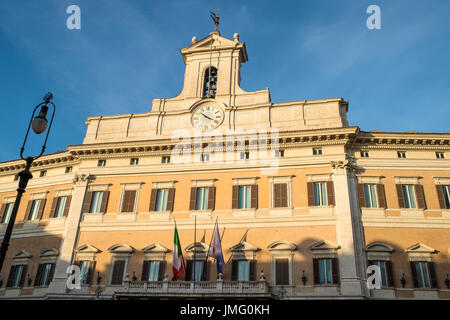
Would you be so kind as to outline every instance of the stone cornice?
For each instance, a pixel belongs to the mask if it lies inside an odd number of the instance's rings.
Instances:
[[[45,155],[33,162],[31,169],[32,174],[34,169],[39,168],[39,170],[43,170],[60,166],[73,165],[79,162],[78,157],[72,154],[68,151],[58,152],[51,154]],[[17,172],[25,168],[25,161],[20,159],[14,160],[0,163],[0,175],[9,174],[13,172]]]
[[[354,141],[354,147],[368,149],[421,149],[446,150],[450,149],[450,133],[427,133],[407,132],[403,133],[397,132],[368,132],[360,131]]]

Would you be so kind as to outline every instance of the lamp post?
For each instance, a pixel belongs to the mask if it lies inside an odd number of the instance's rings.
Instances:
[[[30,170],[33,161],[42,156],[45,150],[48,137],[52,124],[55,112],[55,105],[51,101],[53,94],[49,92],[43,98],[44,102],[40,103],[34,108],[28,127],[24,141],[20,151],[21,159],[26,161],[25,169],[19,173],[19,186],[17,190],[17,195],[4,237],[0,249],[0,272],[1,272],[8,248],[18,209],[23,193],[24,193],[29,180],[33,177]],[[41,153],[37,156],[34,157],[30,156],[24,158],[23,154],[25,149],[25,145],[29,134],[30,128],[37,134],[41,134],[48,129],[42,148]],[[49,109],[48,105],[51,105],[53,110],[50,124],[48,124],[47,115]],[[34,116],[39,106],[40,108],[39,114],[35,117]]]

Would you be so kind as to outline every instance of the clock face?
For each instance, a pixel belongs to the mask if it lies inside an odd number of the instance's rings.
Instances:
[[[196,109],[192,114],[191,119],[192,125],[196,128],[203,131],[208,131],[212,130],[216,128],[223,122],[224,118],[224,112],[220,107],[212,105],[202,105]]]

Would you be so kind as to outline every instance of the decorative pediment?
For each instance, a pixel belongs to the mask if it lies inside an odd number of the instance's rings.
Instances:
[[[155,243],[152,244],[142,249],[143,252],[146,253],[166,253],[171,251],[167,248],[159,244]]]
[[[436,253],[437,251],[433,248],[422,243],[417,243],[407,248],[405,251],[409,253],[427,253],[431,254],[432,253]]]
[[[13,259],[28,259],[32,258],[32,255],[28,253],[28,252],[24,250],[21,250],[17,252],[13,255]]]
[[[249,243],[244,241],[245,242],[241,242],[230,248],[230,249],[232,252],[237,251],[258,251],[259,249],[259,248]]]
[[[366,251],[369,252],[393,252],[394,250],[395,249],[391,246],[382,242],[373,242],[368,245],[367,244]]]
[[[209,245],[205,244],[207,243],[199,242],[195,242],[197,243],[192,243],[188,245],[185,249],[188,252],[208,252],[209,250]]]
[[[296,250],[297,246],[294,244],[288,241],[286,241],[280,240],[282,241],[277,241],[273,242],[270,244],[268,246],[269,251],[292,251]]]
[[[334,251],[340,248],[341,247],[337,245],[326,240],[322,240],[314,244],[310,247],[311,250],[316,251],[322,250],[325,251]]]
[[[126,244],[116,244],[107,249],[109,252],[114,253],[131,253],[135,250],[132,247]]]
[[[41,250],[40,255],[41,259],[43,257],[49,257],[58,256],[59,254],[59,250],[55,248],[48,248]]]
[[[93,246],[88,244],[85,244],[75,249],[75,252],[80,253],[99,253],[102,251],[97,248]]]

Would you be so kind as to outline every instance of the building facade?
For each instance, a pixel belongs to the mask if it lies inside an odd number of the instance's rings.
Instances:
[[[82,144],[68,146],[66,151],[45,155],[32,165],[33,174],[19,209],[9,249],[0,277],[0,299],[96,299],[227,298],[298,299],[310,298],[363,299],[450,299],[450,154],[450,133],[435,133],[362,131],[347,121],[348,102],[340,98],[272,103],[268,89],[249,93],[240,88],[240,68],[248,59],[245,45],[236,33],[231,41],[215,31],[199,41],[194,37],[191,45],[180,50],[186,66],[182,93],[170,99],[154,99],[150,113],[88,117],[86,135]],[[0,238],[4,235],[16,193],[17,175],[25,166],[22,160],[0,162]],[[223,274],[217,275],[215,261],[206,257],[216,221],[219,227],[225,263]],[[186,268],[186,275],[176,280],[171,277],[175,221],[177,226]],[[377,265],[381,273],[381,288],[369,289],[366,282],[369,265]],[[68,287],[68,269],[72,264],[80,267],[81,288]]]

